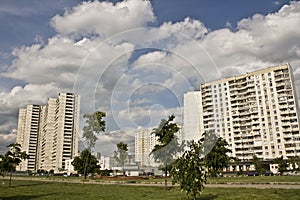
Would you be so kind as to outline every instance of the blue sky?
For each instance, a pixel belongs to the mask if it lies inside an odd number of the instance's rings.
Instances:
[[[122,131],[127,134],[107,134],[107,142],[100,145],[104,146],[123,140],[131,142],[136,128],[140,127],[149,128],[157,125],[162,118],[174,113],[179,123],[182,123],[182,99],[185,92],[199,88],[199,83],[289,62],[294,70],[296,86],[300,85],[300,6],[299,2],[260,0],[245,1],[231,0],[224,1],[214,0],[162,0],[144,1],[140,0],[116,1],[96,1],[60,0],[56,1],[44,0],[21,1],[15,0],[1,0],[0,5],[0,121],[0,151],[9,143],[15,140],[15,135],[11,134],[11,130],[17,128],[17,117],[19,108],[29,103],[44,104],[49,97],[55,97],[61,91],[74,91],[82,96],[81,114],[101,110],[108,112],[107,123],[107,131]]]

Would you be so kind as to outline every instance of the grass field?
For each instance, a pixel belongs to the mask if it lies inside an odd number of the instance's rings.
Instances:
[[[269,183],[273,182],[284,183],[289,183],[291,182],[300,184],[300,176],[248,176],[241,176],[239,177],[222,177],[217,179],[215,178],[208,178],[207,182],[210,183]],[[92,181],[103,182],[121,182],[119,183],[125,182],[148,183],[163,183],[165,179],[161,178],[152,178],[150,177],[146,179],[123,179],[125,180],[119,179],[95,179]],[[84,178],[80,177],[57,177],[53,176],[48,178],[44,177],[31,177],[34,178],[40,179],[59,180],[81,180]],[[171,179],[169,177],[168,182],[171,182]]]
[[[139,200],[162,199],[166,200],[173,199],[186,199],[184,194],[180,192],[179,188],[173,188],[167,191],[164,187],[146,186],[137,186],[115,185],[101,185],[87,184],[83,185],[79,183],[44,182],[40,181],[29,181],[21,180],[23,181],[13,180],[12,187],[8,189],[8,180],[0,180],[1,185],[0,188],[0,200],[26,200],[30,199],[53,200],[57,199],[62,200],[87,200],[92,199],[115,200],[123,199],[126,200]],[[247,200],[254,199],[265,200],[270,199],[274,200],[279,199],[291,199],[295,200],[300,199],[300,190],[290,189],[245,189],[241,188],[237,189],[229,188],[206,188],[203,193],[200,199],[207,200],[240,199]]]
[[[242,176],[240,177],[223,177],[218,179],[214,178],[209,178],[208,181],[210,183],[226,183],[230,182],[237,183],[235,182],[244,183],[268,183],[272,182],[287,183],[292,183],[290,182],[299,183],[300,185],[300,176],[248,176]]]

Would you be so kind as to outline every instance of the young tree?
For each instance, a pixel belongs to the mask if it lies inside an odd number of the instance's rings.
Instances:
[[[202,146],[201,141],[196,142],[192,141],[189,145],[189,150],[185,151],[183,155],[179,158],[175,160],[172,169],[170,173],[173,179],[171,184],[179,183],[182,191],[185,191],[188,197],[190,196],[196,199],[201,193],[204,188],[204,184],[206,183],[206,171],[204,166],[203,159],[201,156]]]
[[[219,137],[215,145],[212,149],[204,158],[205,164],[211,176],[216,177],[217,177],[220,172],[225,168],[227,167],[231,159],[227,154],[228,153],[232,152],[231,151],[228,147],[228,143],[223,139]]]
[[[7,146],[10,150],[3,156],[1,156],[1,160],[0,165],[1,171],[10,172],[9,187],[11,186],[12,174],[12,172],[16,171],[16,167],[24,160],[28,158],[28,156],[24,150],[22,153],[21,149],[21,145],[17,143],[14,143]]]
[[[91,114],[84,114],[84,116],[82,117],[86,118],[86,124],[88,124],[83,127],[83,138],[85,138],[87,142],[87,148],[89,151],[94,147],[96,143],[97,137],[100,133],[105,131],[105,122],[102,118],[106,116],[105,112],[97,111],[95,112]]]
[[[208,131],[210,132],[206,132],[202,134],[202,138],[201,140],[202,144],[201,149],[201,155],[204,156],[208,154],[213,148],[217,142],[218,141],[218,137],[214,132]]]
[[[283,157],[282,155],[282,157],[275,159],[275,163],[279,164],[278,165],[278,170],[280,173],[280,175],[284,174],[282,173],[287,170],[288,164],[287,160],[284,160]]]
[[[159,161],[162,165],[164,170],[165,176],[165,185],[167,188],[167,175],[176,154],[180,151],[180,147],[178,143],[177,138],[175,135],[179,130],[179,128],[177,124],[173,122],[173,121],[175,117],[176,116],[172,115],[168,117],[168,120],[162,119],[158,127],[158,128],[153,129],[153,130],[152,134],[156,134],[155,135],[159,144],[155,145],[154,148],[150,154],[152,154],[155,160],[155,161]]]
[[[86,150],[90,152],[87,155],[91,154],[91,149],[94,148],[94,147],[96,143],[97,137],[100,133],[105,131],[105,122],[102,118],[106,116],[105,112],[97,111],[91,114],[84,114],[84,116],[82,117],[86,118],[86,124],[83,128],[83,138],[85,138],[87,143],[87,148]],[[89,159],[90,157],[89,156],[85,156],[85,161],[83,164],[85,177],[84,177],[86,180],[87,168],[89,168],[91,167],[87,165],[90,163],[92,163]]]
[[[124,168],[125,162],[127,158],[128,154],[128,145],[125,143],[121,142],[117,144],[117,151],[114,151],[114,158],[118,163],[118,164],[122,166],[123,176],[125,173]]]
[[[252,161],[256,171],[257,171],[259,175],[261,175],[263,170],[263,168],[260,160],[254,153]]]
[[[288,159],[288,163],[293,170],[294,171],[299,171],[300,161],[300,160],[299,156],[293,156]]]
[[[78,171],[78,173],[82,174],[84,175],[84,179],[86,179],[87,175],[90,173],[94,173],[101,168],[100,167],[98,164],[98,161],[96,157],[92,155],[90,151],[87,148],[80,153],[80,156],[75,157],[72,163],[72,164],[74,167],[74,169]]]

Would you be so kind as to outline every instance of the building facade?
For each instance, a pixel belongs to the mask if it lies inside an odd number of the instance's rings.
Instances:
[[[201,93],[200,91],[197,91],[193,92],[189,92],[185,94],[184,95],[184,117],[183,138],[181,138],[185,141],[198,140],[200,139],[203,132],[203,128],[201,131],[202,126],[200,124],[204,123],[203,122],[201,115],[202,111],[202,102]]]
[[[17,170],[26,171],[24,170],[29,170],[33,171],[36,169],[37,157],[37,152],[39,128],[40,110],[40,106],[38,105],[27,105],[26,108],[21,108],[19,111],[18,125],[16,142],[20,144],[22,148],[22,151],[26,151],[29,157],[29,158],[23,161],[17,168]]]
[[[154,159],[150,154],[156,144],[156,138],[154,134],[150,134],[152,133],[152,129],[138,129],[135,135],[135,162],[141,163],[140,164],[140,166],[158,166],[158,165],[154,160]]]
[[[25,160],[19,170],[25,171],[26,170],[30,170],[35,171],[39,169],[43,169],[47,171],[53,170],[57,172],[65,169],[66,165],[66,160],[72,159],[78,155],[78,144],[79,124],[80,102],[79,96],[71,93],[59,93],[58,98],[49,98],[47,104],[42,106],[38,106],[28,105],[26,109],[22,108],[19,111],[19,118],[17,136],[17,143],[21,143],[22,150],[28,152],[29,156],[28,161]],[[31,162],[29,161],[34,158],[34,167],[33,167],[25,162]],[[31,116],[29,111],[32,106],[34,109],[34,115]],[[27,149],[27,143],[32,146],[32,152]],[[31,132],[25,129],[31,127]],[[35,140],[27,139],[31,137],[35,138]]]
[[[285,158],[300,155],[299,113],[298,112],[298,101],[294,87],[292,69],[287,63],[286,65],[277,66],[256,71],[239,76],[223,79],[200,85],[201,99],[201,108],[193,112],[198,112],[201,116],[201,120],[199,129],[206,133],[211,132],[225,139],[229,144],[232,151],[232,156],[236,157],[243,161],[247,161],[252,160],[254,154],[260,159],[269,160],[283,156]]]

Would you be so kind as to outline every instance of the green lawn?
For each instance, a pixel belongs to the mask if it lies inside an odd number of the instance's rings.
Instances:
[[[218,179],[214,178],[210,178],[208,179],[208,183],[226,183],[230,182],[249,183],[266,183],[275,182],[284,183],[282,182],[288,183],[292,182],[300,184],[300,176],[249,176],[245,176],[243,177],[223,177]]]
[[[165,199],[163,200],[176,199],[186,199],[184,194],[181,193],[178,188],[173,188],[169,190],[165,190],[163,187],[137,186],[113,185],[101,185],[85,184],[85,185],[73,183],[50,182],[36,181],[21,181],[13,180],[11,188],[8,188],[8,180],[0,180],[1,185],[0,188],[0,200],[26,200],[30,199],[53,200],[57,199],[62,200],[80,200],[82,199],[87,200],[92,199],[115,200],[123,199],[128,200]],[[270,199],[274,200],[279,199],[299,199],[300,195],[300,190],[284,189],[232,189],[210,188],[206,188],[203,193],[202,197],[200,199],[212,200],[223,199],[252,199],[266,200]]]

